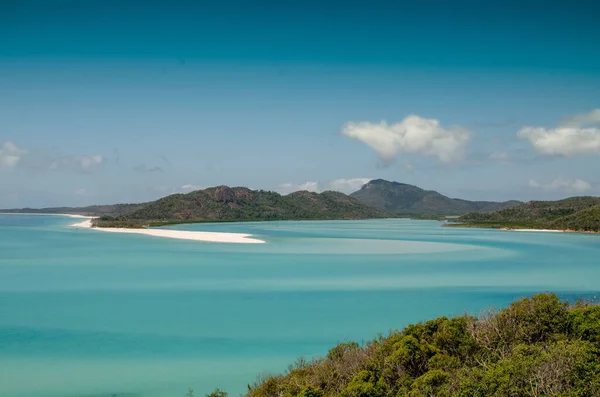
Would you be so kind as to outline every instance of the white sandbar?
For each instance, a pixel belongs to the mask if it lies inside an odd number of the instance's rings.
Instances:
[[[165,229],[149,229],[117,228],[106,228],[94,227],[93,230],[116,233],[123,233],[149,235],[149,236],[170,238],[208,242],[231,243],[235,243],[256,244],[265,243],[265,241],[253,238],[248,234],[236,233],[214,232],[188,231]],[[92,221],[90,217],[84,221],[72,224],[71,227],[92,228]]]
[[[520,228],[510,229],[506,228],[501,230],[513,231],[530,232],[550,232],[554,233],[558,232],[558,233],[562,232],[566,232],[565,230],[545,229],[518,229]]]

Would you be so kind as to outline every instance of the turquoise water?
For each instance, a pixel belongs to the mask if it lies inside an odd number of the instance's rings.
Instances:
[[[322,222],[287,222],[189,225],[173,227],[177,229],[252,233],[268,243],[256,245],[215,244],[133,235],[123,235],[67,227],[77,220],[56,216],[0,215],[0,396],[72,397],[87,396],[181,397],[191,386],[199,396],[219,386],[235,397],[260,374],[285,370],[296,358],[322,355],[339,341],[363,341],[420,320],[442,315],[476,314],[490,306],[501,307],[515,299],[541,291],[553,291],[568,299],[593,297],[600,289],[600,236],[575,234],[508,232],[488,230],[442,228],[436,221],[387,220]]]

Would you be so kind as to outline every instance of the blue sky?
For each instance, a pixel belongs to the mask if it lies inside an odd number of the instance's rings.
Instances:
[[[299,188],[353,190],[368,178],[382,178],[414,184],[452,196],[470,199],[549,199],[585,194],[600,195],[600,110],[600,35],[600,5],[592,1],[389,2],[385,1],[231,1],[227,2],[137,1],[5,1],[0,1],[0,208],[142,201],[195,188],[226,184],[288,192]]]

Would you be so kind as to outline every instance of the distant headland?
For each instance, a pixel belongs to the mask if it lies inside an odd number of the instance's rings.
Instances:
[[[600,197],[576,197],[555,201],[533,201],[525,203],[514,201],[495,202],[491,201],[472,201],[447,197],[435,191],[422,189],[417,186],[379,179],[375,179],[365,184],[357,191],[348,195],[335,191],[315,192],[299,191],[285,195],[270,191],[254,190],[244,187],[217,186],[184,194],[173,194],[151,202],[107,205],[96,205],[85,207],[56,207],[39,209],[25,208],[0,211],[6,213],[54,213],[80,215],[94,217],[90,224],[94,227],[115,228],[141,228],[186,223],[294,220],[352,220],[406,217],[424,219],[451,220],[446,226],[530,230],[557,230],[587,232],[600,232]]]

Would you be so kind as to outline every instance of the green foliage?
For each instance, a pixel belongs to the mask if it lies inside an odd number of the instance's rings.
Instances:
[[[579,303],[568,313],[568,318],[571,328],[573,337],[583,340],[587,340],[597,344],[600,348],[600,306],[592,306]]]
[[[208,394],[205,395],[205,397],[228,397],[228,393],[224,392],[218,388],[212,392]]]
[[[366,370],[362,370],[351,380],[346,388],[341,392],[341,397],[386,397],[388,390],[386,383],[378,380],[374,373]]]
[[[324,393],[320,388],[309,385],[301,391],[298,395],[298,397],[323,397]]]
[[[437,369],[429,371],[415,380],[412,385],[410,396],[436,396],[449,395],[443,390],[447,384],[450,376],[447,372]]]
[[[386,366],[393,371],[400,369],[404,372],[408,373],[411,377],[417,377],[425,373],[428,369],[427,365],[430,358],[436,354],[436,348],[424,340],[420,340],[410,335],[403,337],[400,341],[394,344],[394,352],[390,355],[386,361]]]
[[[382,218],[390,215],[365,205],[342,193],[327,191],[319,194],[305,191],[297,192],[284,196],[277,193],[260,190],[256,191],[241,187],[232,188],[222,186],[196,191],[186,194],[174,194],[148,204],[133,212],[112,218],[105,217],[95,220],[94,225],[102,227],[134,227],[159,226],[168,224],[202,222],[253,221],[293,220],[350,219]]]
[[[439,215],[462,215],[470,212],[493,211],[519,204],[517,201],[500,202],[470,201],[450,198],[435,191],[425,190],[412,185],[378,179],[367,183],[359,190],[350,195],[363,203],[383,211],[412,216],[416,215],[424,219],[439,219]]]
[[[279,392],[280,390],[280,386],[277,378],[273,377],[268,377],[253,388],[249,386],[249,394],[255,397],[277,397],[281,394]]]
[[[361,346],[358,343],[354,342],[351,342],[347,343],[343,343],[338,345],[330,350],[327,355],[327,359],[334,360],[342,358],[346,353],[355,349],[357,349]]]
[[[250,387],[246,397],[423,397],[438,396],[442,397],[533,396],[589,397],[600,396],[600,306],[584,302],[568,305],[552,294],[540,294],[516,302],[500,312],[491,312],[479,318],[464,316],[450,319],[443,317],[410,326],[361,346],[355,343],[342,343],[329,351],[327,357],[310,361],[300,360],[283,375],[267,378]]]
[[[457,221],[466,222],[465,226],[505,228],[537,228],[595,232],[600,232],[600,197],[574,197],[557,201],[534,201],[493,212],[485,213],[470,213],[460,217]]]

